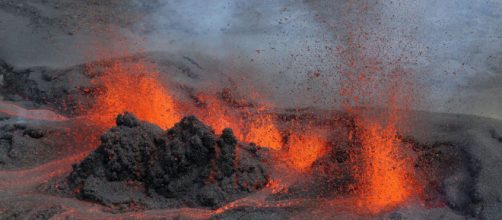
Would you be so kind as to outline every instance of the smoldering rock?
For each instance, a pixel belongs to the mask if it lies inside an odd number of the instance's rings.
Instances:
[[[207,207],[216,208],[226,203],[261,189],[267,184],[269,178],[266,169],[260,162],[260,158],[242,143],[238,142],[230,129],[223,130],[221,136],[217,136],[212,129],[193,116],[185,117],[172,128],[165,132],[156,126],[145,122],[141,122],[129,113],[117,116],[117,126],[111,129],[102,136],[100,146],[79,164],[73,165],[73,170],[67,179],[69,188],[77,193],[78,198],[98,202],[111,207],[125,206],[129,207],[133,204],[145,209],[153,208],[187,206],[192,207]]]

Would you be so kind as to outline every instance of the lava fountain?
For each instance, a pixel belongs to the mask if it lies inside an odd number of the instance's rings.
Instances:
[[[398,137],[398,124],[403,123],[406,118],[406,112],[414,99],[413,84],[407,77],[407,73],[400,68],[400,61],[383,61],[385,57],[376,57],[371,54],[378,54],[366,47],[362,42],[366,42],[368,36],[350,33],[345,46],[338,48],[338,52],[345,68],[341,71],[342,81],[339,90],[339,94],[342,99],[342,108],[354,116],[358,130],[357,135],[361,142],[361,165],[357,174],[358,196],[356,203],[357,209],[363,213],[375,214],[393,209],[410,200],[414,195],[418,195],[421,189],[416,183],[412,157],[406,154],[406,147]],[[383,49],[376,46],[373,50],[379,51]]]
[[[159,73],[152,67],[148,67],[145,63],[138,61],[129,66],[118,60],[113,60],[105,66],[103,71],[92,83],[102,88],[96,95],[96,101],[89,113],[89,119],[95,123],[103,126],[110,127],[114,124],[114,119],[117,115],[126,111],[131,112],[143,120],[156,124],[165,129],[172,127],[180,118],[175,100],[159,79]]]
[[[360,197],[357,204],[360,208],[364,207],[371,213],[377,213],[394,208],[406,202],[414,193],[418,192],[420,188],[416,186],[413,177],[413,161],[402,150],[403,145],[397,135],[397,131],[395,125],[395,121],[391,121],[385,125],[371,121],[364,123],[364,130],[361,137],[362,141],[362,156],[364,159],[363,170],[360,179],[361,188]]]

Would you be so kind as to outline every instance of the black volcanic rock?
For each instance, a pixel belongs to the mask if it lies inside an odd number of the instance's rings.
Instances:
[[[141,122],[131,114],[126,113],[117,117],[117,125],[102,136],[100,146],[79,164],[74,165],[72,173],[67,179],[70,189],[83,199],[95,201],[113,207],[118,206],[148,208],[171,207],[184,206],[195,207],[202,206],[215,208],[264,187],[268,181],[266,169],[261,165],[257,155],[249,151],[238,142],[230,129],[225,129],[219,137],[215,134],[213,130],[193,116],[185,117],[172,128],[165,132],[153,125],[145,122]]]

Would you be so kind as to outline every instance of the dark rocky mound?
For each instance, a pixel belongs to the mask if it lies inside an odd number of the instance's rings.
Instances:
[[[261,164],[255,150],[251,147],[238,143],[230,129],[225,129],[219,138],[211,128],[205,125],[193,116],[186,117],[166,132],[151,124],[139,121],[132,114],[126,113],[117,117],[117,125],[102,136],[100,146],[79,164],[74,165],[73,170],[67,179],[69,187],[82,199],[95,201],[116,208],[124,210],[151,208],[189,206],[187,207],[208,207],[215,208],[264,187],[268,181],[266,169]]]

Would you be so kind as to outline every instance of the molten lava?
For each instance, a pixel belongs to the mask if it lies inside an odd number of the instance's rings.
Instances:
[[[304,171],[308,170],[311,166],[317,159],[325,154],[327,149],[327,144],[324,138],[320,136],[316,133],[309,133],[303,134],[293,133],[289,136],[287,146],[288,146],[288,150],[286,154],[288,160],[295,169],[299,171]]]
[[[343,109],[356,117],[356,127],[361,131],[357,134],[361,142],[361,165],[356,168],[358,196],[356,204],[359,211],[374,214],[394,208],[410,199],[420,187],[416,186],[414,179],[414,169],[411,157],[407,157],[403,149],[403,145],[397,137],[397,122],[401,123],[405,117],[401,117],[411,105],[412,97],[419,95],[413,89],[413,82],[407,80],[407,71],[401,71],[401,58],[396,59],[392,56],[386,56],[387,44],[379,40],[370,39],[371,35],[366,32],[361,33],[358,29],[360,24],[352,24],[347,25],[348,34],[345,44],[336,49],[343,65],[340,65],[341,84],[339,88],[340,102]],[[361,10],[362,13],[366,13],[364,7],[360,8],[356,6],[355,10]],[[369,106],[377,106],[383,108],[381,111],[375,108],[366,108]]]
[[[117,115],[127,111],[137,115],[138,118],[158,125],[165,129],[171,127],[181,118],[177,110],[176,104],[173,98],[169,92],[159,80],[159,73],[150,69],[143,62],[137,62],[131,65],[127,65],[119,61],[112,61],[111,64],[104,67],[104,72],[95,79],[93,83],[103,88],[97,95],[96,102],[90,112],[89,116],[90,120],[97,124],[110,127],[114,124],[114,120]]]
[[[158,125],[165,129],[169,128],[181,118],[178,108],[181,104],[175,100],[159,79],[159,73],[153,70],[140,61],[130,64],[115,60],[105,66],[103,73],[93,80],[94,84],[103,88],[96,95],[96,102],[89,112],[89,119],[95,123],[110,128],[114,123],[114,119],[117,115],[126,111],[131,112],[141,119]],[[276,128],[272,116],[265,114],[252,114],[230,107],[217,97],[204,94],[200,94],[196,97],[205,105],[202,109],[191,113],[201,118],[219,133],[225,128],[231,128],[238,139],[248,142],[253,142],[258,145],[275,149],[280,149],[282,145],[282,137],[280,131]]]
[[[365,130],[363,132],[362,137],[364,165],[363,166],[364,170],[360,178],[362,190],[357,206],[363,207],[371,213],[378,213],[385,210],[391,209],[407,201],[419,188],[413,181],[413,168],[411,159],[404,154],[401,149],[402,145],[396,134],[396,129],[394,123],[390,123],[385,126],[374,122],[370,122],[364,125]]]
[[[186,114],[193,114],[212,127],[218,134],[225,128],[231,128],[238,139],[272,149],[274,153],[280,157],[281,161],[286,161],[295,171],[307,172],[314,162],[328,151],[327,137],[311,129],[297,129],[287,128],[280,130],[273,115],[269,114],[270,106],[262,104],[236,106],[215,94],[200,93],[195,96],[199,102],[195,108],[175,99],[159,78],[159,73],[142,61],[136,61],[130,64],[115,59],[103,67],[103,70],[92,82],[101,89],[96,95],[96,102],[89,111],[89,120],[104,127],[112,127],[116,116],[126,111],[135,114],[138,118],[158,125],[165,129],[170,128]],[[354,106],[372,104],[374,97],[386,99],[389,91],[376,73],[385,72],[377,59],[371,59],[354,52],[353,48],[348,48],[342,58],[347,60],[347,71],[341,73],[345,77],[339,90],[342,101],[342,107],[350,113],[354,113],[358,121],[357,125],[361,130],[360,138],[362,146],[361,167],[357,167],[358,187],[357,206],[371,213],[376,213],[396,207],[409,199],[417,188],[413,180],[413,169],[409,159],[402,153],[400,141],[397,137],[396,120],[389,120],[385,125],[379,122],[380,118],[365,117],[366,112],[354,111]],[[394,101],[388,108],[395,113]],[[393,113],[382,117],[394,119]]]
[[[217,134],[221,133],[223,129],[227,128],[231,128],[233,130],[234,134],[239,140],[243,139],[242,129],[244,129],[238,125],[242,124],[242,120],[238,113],[234,109],[233,111],[220,100],[217,98],[204,93],[197,94],[197,99],[202,103],[203,107],[201,109],[191,112],[200,118],[214,129]]]
[[[253,142],[261,146],[266,146],[272,149],[277,150],[281,149],[282,145],[282,137],[280,132],[275,125],[273,120],[270,115],[259,115],[254,117],[250,124],[250,127],[244,140],[247,142]]]
[[[234,135],[240,140],[244,140],[246,142],[252,142],[260,146],[277,150],[281,148],[282,144],[282,137],[280,132],[275,125],[275,123],[272,116],[265,113],[264,112],[266,108],[259,108],[258,113],[251,113],[242,109],[233,108],[216,97],[205,94],[199,94],[196,98],[204,104],[204,108],[200,111],[193,112],[195,115],[203,119],[203,121],[211,126],[217,133],[221,132],[224,128],[230,128],[234,131]]]

